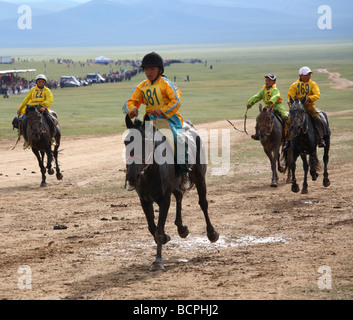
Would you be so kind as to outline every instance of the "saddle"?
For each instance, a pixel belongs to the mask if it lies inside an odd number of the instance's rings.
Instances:
[[[282,118],[280,114],[277,110],[276,111],[275,109],[273,113],[275,117],[276,116],[278,120],[279,120],[283,127],[285,126],[285,123],[284,123]]]

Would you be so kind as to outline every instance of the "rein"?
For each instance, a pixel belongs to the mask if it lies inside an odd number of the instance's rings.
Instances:
[[[18,138],[14,146],[11,150],[14,150],[20,140],[21,136],[21,125],[19,125],[18,128]]]

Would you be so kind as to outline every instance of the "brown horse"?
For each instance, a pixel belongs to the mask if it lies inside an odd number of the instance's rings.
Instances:
[[[56,145],[52,152],[51,145],[51,139],[49,126],[44,116],[39,110],[39,105],[27,105],[26,112],[25,120],[27,123],[26,127],[27,129],[26,134],[27,132],[28,141],[31,147],[33,152],[37,158],[39,166],[40,167],[42,176],[41,187],[47,187],[46,178],[46,169],[48,169],[48,174],[53,176],[54,172],[52,166],[52,162],[53,158],[55,159],[56,169],[56,176],[58,180],[61,180],[63,177],[60,170],[58,162],[58,150],[60,146],[61,134],[60,128],[56,119],[56,136],[55,134]],[[45,153],[47,157],[47,167],[44,166],[44,157]]]
[[[291,182],[290,181],[289,158],[289,152],[283,151],[282,149],[282,157],[280,157],[280,152],[281,146],[283,149],[284,141],[284,132],[283,127],[280,121],[274,113],[268,108],[264,107],[264,109],[260,103],[259,109],[260,113],[257,117],[257,123],[260,140],[264,150],[270,161],[271,165],[272,174],[271,187],[278,187],[278,183],[277,164],[279,173],[285,173],[288,169],[287,183]],[[284,162],[282,165],[281,161]]]
[[[179,171],[177,165],[173,159],[174,153],[168,143],[165,144],[166,149],[162,148],[164,142],[161,133],[153,126],[147,115],[143,122],[137,120],[133,123],[128,114],[125,120],[129,133],[125,139],[127,163],[127,173],[126,177],[130,185],[134,187],[139,196],[141,205],[147,219],[149,230],[153,237],[157,245],[157,251],[156,258],[150,269],[151,271],[164,270],[162,255],[162,245],[168,242],[171,238],[163,231],[171,201],[171,193],[176,197],[176,217],[175,222],[180,237],[186,238],[189,232],[188,227],[183,225],[181,213],[182,199],[185,191],[182,186],[186,175]],[[192,171],[189,173],[190,179],[197,189],[199,200],[199,204],[204,214],[207,228],[207,236],[211,242],[217,242],[219,235],[215,230],[210,221],[208,214],[208,202],[206,196],[206,190],[205,175],[207,166],[200,161],[200,156],[202,151],[201,140],[199,136],[196,140],[197,147],[196,160],[192,167]],[[154,201],[159,207],[159,214],[158,223],[156,226],[153,205]],[[172,156],[166,161],[160,161],[158,154],[158,149],[161,154]]]

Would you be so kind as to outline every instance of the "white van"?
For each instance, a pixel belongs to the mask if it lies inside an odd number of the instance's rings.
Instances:
[[[86,78],[88,82],[95,83],[102,83],[106,82],[106,78],[105,80],[99,73],[94,73],[90,74],[87,74]]]

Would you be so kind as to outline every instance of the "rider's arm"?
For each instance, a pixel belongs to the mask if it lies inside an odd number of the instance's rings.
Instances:
[[[26,106],[31,99],[32,97],[32,93],[33,89],[34,88],[30,89],[17,111],[17,115],[24,114],[24,110]]]
[[[173,116],[179,110],[181,103],[180,99],[181,93],[177,88],[173,86],[167,81],[164,80],[160,82],[160,87],[163,98],[166,103],[165,104],[160,110],[161,110],[164,116],[164,117],[169,118]]]
[[[263,93],[264,89],[261,89],[257,94],[251,97],[248,101],[247,105],[251,107],[255,104],[263,99],[264,95]]]
[[[292,84],[288,91],[287,96],[287,101],[290,101],[290,97],[291,98],[294,100],[297,94],[297,82],[296,82]]]
[[[144,102],[142,93],[139,85],[133,90],[131,95],[127,102],[127,107],[129,110],[130,117],[138,116],[135,113],[143,102]],[[133,109],[137,109],[132,114],[131,113]]]
[[[276,88],[272,88],[272,95],[270,100],[268,101],[274,105],[278,102],[281,102],[282,100],[281,95],[279,90],[275,87]]]
[[[52,94],[51,90],[45,87],[44,92],[45,90],[45,100],[41,102],[40,103],[41,106],[47,109],[49,109],[49,108],[52,104],[54,100],[53,98],[53,94]]]
[[[312,103],[313,102],[318,101],[320,98],[320,94],[321,96],[319,86],[314,82],[312,82],[311,85],[312,86],[311,89],[311,93],[313,93],[308,96],[308,97]]]

